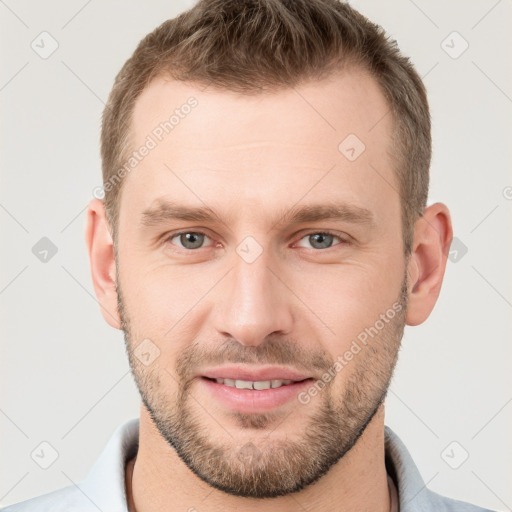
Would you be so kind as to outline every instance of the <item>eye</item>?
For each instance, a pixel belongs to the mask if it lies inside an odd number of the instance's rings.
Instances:
[[[333,240],[338,239],[342,243],[347,243],[349,242],[341,238],[341,237],[330,232],[314,232],[316,233],[311,233],[302,238],[301,241],[305,240],[309,243],[312,248],[317,249],[327,249],[333,246]],[[298,245],[304,247],[304,245],[300,245],[300,241]]]
[[[187,231],[173,234],[166,239],[172,243],[175,238],[179,242],[174,244],[185,249],[190,250],[201,248],[206,239],[210,240],[208,236],[201,232],[193,232]]]
[[[194,250],[202,248],[204,243],[208,240],[212,241],[204,232],[184,231],[183,232],[175,233],[168,236],[166,240],[170,243],[187,250]],[[335,234],[328,231],[324,231],[320,232],[313,232],[303,237],[297,245],[303,247],[309,247],[306,245],[302,245],[304,240],[310,243],[309,248],[321,250],[330,249],[333,245],[337,245],[340,243],[349,243],[348,241]],[[338,244],[334,243],[336,239],[340,242]]]

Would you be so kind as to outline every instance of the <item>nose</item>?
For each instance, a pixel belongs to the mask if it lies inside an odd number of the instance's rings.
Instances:
[[[277,277],[276,265],[272,265],[264,251],[256,260],[249,264],[236,254],[233,270],[229,273],[219,296],[216,311],[216,329],[220,334],[234,338],[241,344],[249,346],[256,346],[262,343],[270,334],[287,334],[291,331],[293,320],[290,298],[290,293],[280,278]]]

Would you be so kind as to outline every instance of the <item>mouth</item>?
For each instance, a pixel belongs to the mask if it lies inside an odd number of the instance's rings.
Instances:
[[[222,377],[201,376],[197,379],[205,392],[205,396],[209,396],[217,403],[231,411],[248,414],[262,413],[278,409],[286,405],[290,406],[295,402],[299,405],[298,395],[310,386],[315,380],[311,377],[292,379],[255,379]]]
[[[261,390],[274,389],[300,382],[302,382],[313,379],[308,378],[297,381],[289,379],[283,380],[278,379],[255,381],[237,379],[221,378],[216,378],[202,377],[208,380],[220,384],[233,388],[251,390]]]

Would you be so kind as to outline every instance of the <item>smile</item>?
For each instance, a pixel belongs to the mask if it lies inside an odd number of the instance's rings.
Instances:
[[[248,414],[261,413],[292,403],[299,404],[297,396],[310,385],[313,379],[309,378],[298,381],[289,379],[247,380],[203,376],[198,380],[204,390],[214,400],[230,410]]]
[[[210,379],[220,384],[239,389],[260,390],[264,390],[273,388],[277,388],[294,383],[297,381],[289,380],[277,380],[255,381],[238,380],[230,379],[217,378],[215,379]]]

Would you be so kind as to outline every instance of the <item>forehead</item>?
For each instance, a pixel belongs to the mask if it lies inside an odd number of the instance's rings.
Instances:
[[[154,79],[137,100],[132,119],[131,151],[139,152],[144,146],[150,147],[125,178],[122,201],[130,201],[130,210],[142,212],[163,195],[185,196],[188,204],[208,201],[208,206],[230,207],[232,211],[245,206],[257,207],[278,200],[281,206],[297,202],[301,197],[334,199],[341,194],[350,201],[360,200],[367,205],[377,207],[387,200],[398,202],[396,180],[390,147],[392,120],[387,103],[376,81],[365,72],[353,68],[320,81],[313,81],[291,88],[246,95],[196,84],[175,81],[163,76]]]
[[[186,143],[195,147],[211,147],[228,142],[233,145],[246,142],[249,129],[254,140],[267,141],[272,140],[293,143],[313,142],[318,147],[332,149],[343,135],[351,130],[362,139],[372,143],[389,135],[391,116],[385,116],[389,111],[388,105],[375,79],[362,69],[353,67],[334,74],[320,81],[311,80],[292,88],[274,89],[259,93],[243,94],[209,85],[176,81],[164,76],[158,76],[147,86],[136,101],[131,126],[134,144],[142,143],[144,137],[158,130],[160,126],[170,120],[171,131],[163,134],[166,139],[165,144],[169,146]],[[183,125],[188,129],[184,137],[180,137],[184,131]],[[319,133],[315,138],[313,131]],[[188,108],[194,102],[194,107]]]

